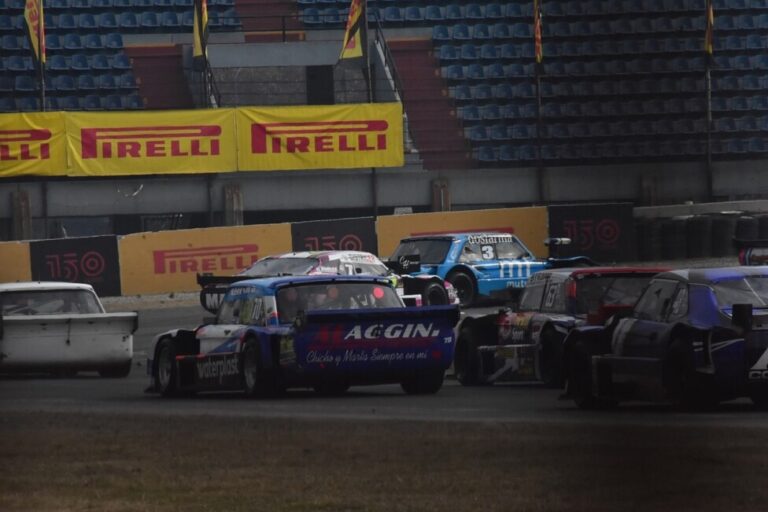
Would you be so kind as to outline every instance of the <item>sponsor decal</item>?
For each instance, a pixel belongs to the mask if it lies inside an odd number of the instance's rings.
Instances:
[[[768,350],[765,350],[761,356],[756,362],[750,369],[748,373],[748,380],[768,380]]]
[[[502,234],[489,234],[469,235],[467,239],[468,243],[480,245],[493,244],[513,242],[513,237],[509,234],[506,233]]]
[[[374,324],[364,328],[360,325],[356,325],[346,333],[343,340],[353,340],[357,341],[368,340],[391,339],[417,339],[438,337],[440,333],[439,329],[434,328],[432,323],[419,323],[415,324],[392,324],[388,325],[380,324]]]
[[[238,361],[237,357],[232,357],[209,359],[196,362],[195,366],[199,380],[217,380],[221,384],[226,376],[227,377],[239,374]]]
[[[50,158],[50,142],[52,135],[50,130],[46,129],[29,129],[27,130],[0,130],[0,161],[46,160]]]
[[[354,121],[306,122],[266,123],[252,123],[251,128],[251,151],[256,154],[357,152],[376,151],[383,151],[387,149],[387,130],[390,124],[385,120],[362,120]]]
[[[81,155],[83,159],[114,159],[173,157],[193,157],[216,156],[220,154],[220,137],[223,129],[217,125],[192,125],[188,126],[158,126],[103,128],[81,128]]]
[[[238,245],[203,247],[191,249],[181,249],[159,250],[153,251],[154,267],[154,274],[200,272],[211,272],[227,270],[232,271],[238,271],[249,266],[259,259],[258,251],[260,246],[254,244],[238,244]]]

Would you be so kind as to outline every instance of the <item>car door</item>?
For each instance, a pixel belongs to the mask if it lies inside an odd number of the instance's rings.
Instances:
[[[661,359],[664,355],[671,318],[684,316],[687,312],[687,289],[684,283],[668,279],[654,279],[638,301],[634,309],[632,317],[623,319],[614,331],[612,341],[612,353],[619,356]]]
[[[501,326],[502,328],[506,327],[509,332],[499,332],[502,339],[516,343],[526,342],[530,341],[530,332],[529,325],[534,316],[538,314],[541,309],[546,293],[547,285],[550,276],[546,274],[536,274],[535,279],[531,279],[523,292],[517,312],[513,314],[511,323],[507,326]]]

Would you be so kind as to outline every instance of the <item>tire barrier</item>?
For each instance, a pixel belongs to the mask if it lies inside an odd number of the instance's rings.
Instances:
[[[736,250],[733,245],[733,238],[736,230],[736,226],[738,218],[737,215],[725,213],[713,216],[712,223],[712,251],[711,255],[714,257],[722,257],[736,254]]]
[[[768,215],[758,215],[756,217],[758,221],[758,239],[768,239]]]
[[[661,219],[647,218],[640,221],[637,225],[639,234],[638,239],[639,253],[642,261],[654,261],[662,259],[662,232],[661,228],[662,224]]]
[[[686,256],[689,258],[705,258],[711,256],[712,246],[712,217],[704,215],[696,215],[687,219],[685,236],[686,242]]]
[[[673,260],[686,258],[686,217],[676,217],[663,220],[660,224],[661,234],[661,258]]]
[[[742,216],[737,219],[735,230],[734,238],[745,240],[753,240],[759,238],[759,222],[757,218],[752,216]]]

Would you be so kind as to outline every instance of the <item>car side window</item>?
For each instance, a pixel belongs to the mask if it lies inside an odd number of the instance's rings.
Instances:
[[[550,278],[544,294],[544,300],[542,308],[542,311],[553,312],[561,312],[565,311],[565,301],[564,296],[563,283]]]
[[[635,308],[633,316],[637,319],[655,321],[659,322],[664,321],[665,317],[671,306],[672,300],[678,285],[676,281],[661,279],[653,280],[639,300]]]
[[[670,308],[669,307],[668,321],[677,321],[686,317],[688,312],[688,288],[684,285],[679,285],[672,300]]]
[[[459,261],[463,263],[468,263],[491,259],[494,259],[495,255],[494,249],[492,245],[483,245],[468,243],[466,243],[463,248],[460,256]]]
[[[241,302],[240,300],[226,300],[226,297],[220,307],[217,317],[216,324],[230,324],[239,323],[240,308]]]

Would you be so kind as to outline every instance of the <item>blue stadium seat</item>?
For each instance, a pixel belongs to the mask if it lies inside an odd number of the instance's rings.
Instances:
[[[526,71],[524,66],[520,63],[511,63],[504,66],[505,76],[510,77],[522,77],[526,76]],[[557,74],[552,67],[544,67],[548,75],[553,76]]]
[[[735,17],[735,26],[738,30],[747,31],[753,30],[757,28],[756,23],[756,18],[751,14],[742,14]]]
[[[334,7],[327,7],[321,11],[321,17],[325,26],[339,26],[346,22],[346,18],[342,16],[342,12],[338,8]],[[219,20],[223,26],[222,17],[220,15]]]
[[[30,92],[38,90],[38,85],[35,79],[29,75],[23,74],[15,76],[14,90],[20,92]]]
[[[474,40],[481,41],[487,41],[492,39],[491,32],[491,27],[484,23],[477,23],[472,29],[472,36]]]
[[[441,67],[441,76],[445,79],[449,81],[459,81],[464,80],[465,76],[463,66],[459,64],[453,64]]]
[[[462,84],[448,89],[452,94],[453,98],[458,101],[467,101],[472,100],[472,94],[470,89],[468,85]]]
[[[750,67],[760,70],[768,70],[768,55],[762,53],[749,58],[745,56],[739,56],[748,61],[747,67],[741,69],[750,69]],[[748,62],[751,61],[751,64]]]
[[[506,103],[500,107],[502,118],[506,120],[511,120],[516,119],[520,117],[520,110],[518,105],[514,103]]]
[[[141,13],[140,20],[140,24],[143,29],[147,29],[154,30],[160,27],[160,24],[157,13],[153,11],[145,11]],[[212,12],[209,13],[209,28],[211,23]]]
[[[382,21],[389,24],[401,24],[403,21],[403,14],[400,8],[396,6],[388,6],[382,10]]]
[[[30,58],[17,55],[12,55],[5,58],[4,64],[5,69],[14,72],[25,72],[33,70],[33,66]]]
[[[66,58],[62,55],[58,54],[52,54],[47,57],[46,62],[46,70],[51,71],[59,72],[63,72],[70,71],[70,67],[68,62]]]
[[[96,19],[94,15],[90,13],[81,13],[78,18],[78,26],[80,30],[85,31],[95,31],[98,26]]]
[[[460,60],[460,56],[457,50],[456,46],[448,44],[444,44],[439,47],[438,53],[440,61],[455,61]]]
[[[465,5],[464,12],[464,17],[469,20],[483,20],[485,17],[484,7],[479,4],[475,3],[470,3]]]
[[[133,0],[113,0],[113,8],[118,12],[131,9],[133,6]]]
[[[91,70],[90,59],[85,54],[80,53],[72,55],[71,59],[69,64],[71,69],[78,72],[87,71]]]
[[[109,73],[104,73],[106,74],[99,75],[97,79],[97,83],[100,90],[105,91],[113,91],[119,88],[118,87],[115,76]]]
[[[83,110],[87,110],[91,111],[96,110],[102,110],[102,106],[101,97],[96,94],[89,94],[82,98],[82,106]]]
[[[471,93],[473,100],[483,101],[493,99],[492,87],[488,84],[480,84],[470,87]]]
[[[747,90],[763,90],[765,85],[761,75],[750,74],[742,76],[740,81],[742,89]]]
[[[15,82],[14,78],[8,75],[4,75],[0,74],[0,93],[10,93],[14,90]],[[0,95],[0,97],[5,97],[5,95]]]
[[[144,109],[144,101],[142,97],[137,94],[131,94],[125,98],[124,105],[125,109]]]
[[[75,96],[62,96],[58,98],[58,107],[60,110],[71,111],[80,110],[80,104],[79,97]]]
[[[452,21],[461,21],[465,20],[464,11],[463,5],[455,4],[448,4],[445,9],[445,19]]]
[[[117,85],[118,89],[125,90],[134,90],[138,89],[138,84],[132,72],[128,72],[122,74],[117,77]]]
[[[501,108],[496,104],[491,104],[487,105],[483,105],[480,109],[480,115],[483,120],[491,120],[496,121],[502,119]]]
[[[111,49],[123,49],[124,45],[122,37],[120,33],[109,33],[105,35],[105,47]]]
[[[323,22],[320,9],[313,7],[308,7],[300,10],[300,18],[303,24],[310,26],[320,26]],[[188,11],[183,13],[181,22],[183,26],[187,26],[187,20],[188,22],[188,26],[192,26],[193,22],[192,11]]]
[[[493,141],[503,141],[508,140],[512,138],[508,131],[506,124],[495,124],[490,126],[489,131],[489,138]]]
[[[70,51],[82,50],[83,46],[82,41],[79,35],[75,33],[68,33],[63,36],[62,42],[62,49]]]
[[[477,47],[473,44],[469,43],[465,43],[460,46],[460,56],[461,60],[468,61],[476,61],[478,58]]]
[[[482,146],[473,152],[475,159],[482,163],[490,163],[497,162],[498,158],[497,149],[493,147],[489,146]]]
[[[468,41],[472,39],[469,25],[462,23],[458,23],[453,26],[452,39],[458,41]]]
[[[484,142],[489,140],[488,129],[484,126],[480,125],[476,125],[465,129],[464,134],[465,134],[465,138],[472,142]]]
[[[498,48],[495,44],[485,43],[480,46],[479,53],[479,58],[482,60],[489,60],[496,61],[499,57],[499,53]]]
[[[29,112],[34,112],[40,110],[40,103],[39,98],[35,97],[22,97],[17,99],[17,110]]]
[[[19,51],[23,48],[19,43],[18,39],[15,35],[9,34],[4,34],[0,40],[0,48],[5,52],[15,52]]]
[[[70,6],[69,0],[51,0],[45,5],[45,9],[49,12],[66,11]]]
[[[103,101],[103,107],[107,110],[123,110],[123,105],[122,96],[114,94],[110,94],[105,97]]]
[[[56,25],[60,30],[69,31],[75,30],[79,27],[76,19],[74,15],[70,13],[63,13],[58,16]]]
[[[81,91],[93,91],[98,89],[98,84],[97,84],[95,76],[88,73],[84,73],[77,76],[77,89]]]
[[[153,6],[158,9],[165,11],[173,8],[173,0],[153,0]],[[210,6],[219,5],[224,5],[217,1],[212,0],[208,5]]]
[[[444,42],[451,41],[452,39],[451,29],[447,26],[443,25],[435,25],[432,30],[432,40],[437,41]]]
[[[499,147],[499,161],[504,162],[513,162],[519,160],[512,145],[506,144]],[[533,148],[532,146],[526,145],[525,148]],[[534,155],[534,158],[530,158],[530,160],[536,159]]]
[[[430,22],[437,23],[443,22],[445,19],[445,17],[442,6],[438,5],[426,5],[424,15],[425,20]]]
[[[532,36],[532,28],[530,24],[526,23],[513,23],[511,30],[511,36],[514,38],[519,38],[530,39]],[[497,36],[496,33],[497,27],[507,25],[503,23],[499,23],[494,25],[494,37],[501,39],[502,37]]]
[[[122,12],[119,17],[119,24],[122,29],[133,30],[138,29],[140,26],[139,20],[135,13],[130,11],[126,12]],[[192,11],[188,13],[192,16]]]
[[[478,63],[470,63],[466,68],[464,74],[465,78],[471,80],[485,80],[484,70],[483,66]]]
[[[474,122],[482,120],[480,113],[479,107],[475,105],[468,105],[463,107],[459,107],[458,112],[459,118],[466,122]]]
[[[70,92],[77,90],[77,84],[73,76],[67,75],[58,75],[53,79],[53,83],[54,87],[57,91]]]
[[[160,21],[163,28],[169,28],[174,29],[180,27],[180,21],[178,16],[175,12],[171,11],[164,11],[160,16]]]
[[[50,33],[45,34],[45,41],[46,51],[57,51],[62,49],[61,40],[58,34]]]
[[[516,59],[520,57],[517,50],[517,46],[511,43],[503,43],[499,45],[499,57],[503,60],[507,60]]]
[[[100,35],[96,33],[90,33],[86,34],[83,40],[83,48],[90,51],[95,50],[100,50],[104,49],[104,45],[102,39]]]
[[[505,16],[509,18],[521,18],[525,17],[525,15],[521,5],[515,2],[510,2],[506,4]]]
[[[406,22],[413,23],[419,23],[425,20],[425,10],[417,6],[405,6],[404,18]]]
[[[513,38],[514,37],[522,37],[513,32],[513,26],[506,23],[494,23],[491,27],[491,33],[494,40],[501,41]]]
[[[489,20],[504,19],[505,15],[502,5],[499,3],[491,3],[485,5],[485,18]]]
[[[500,80],[506,77],[505,67],[499,62],[495,62],[484,66],[484,74],[487,79],[492,80]]]
[[[750,100],[750,109],[757,111],[768,111],[768,97],[763,95],[755,95]]]
[[[16,29],[13,19],[10,15],[4,13],[0,13],[0,32],[8,32],[15,31]]]
[[[762,50],[766,48],[766,39],[762,36],[758,34],[747,34],[745,41],[745,47],[750,50]]]
[[[107,71],[112,69],[111,59],[108,55],[104,54],[95,54],[91,56],[90,61],[91,69],[99,71]]]

